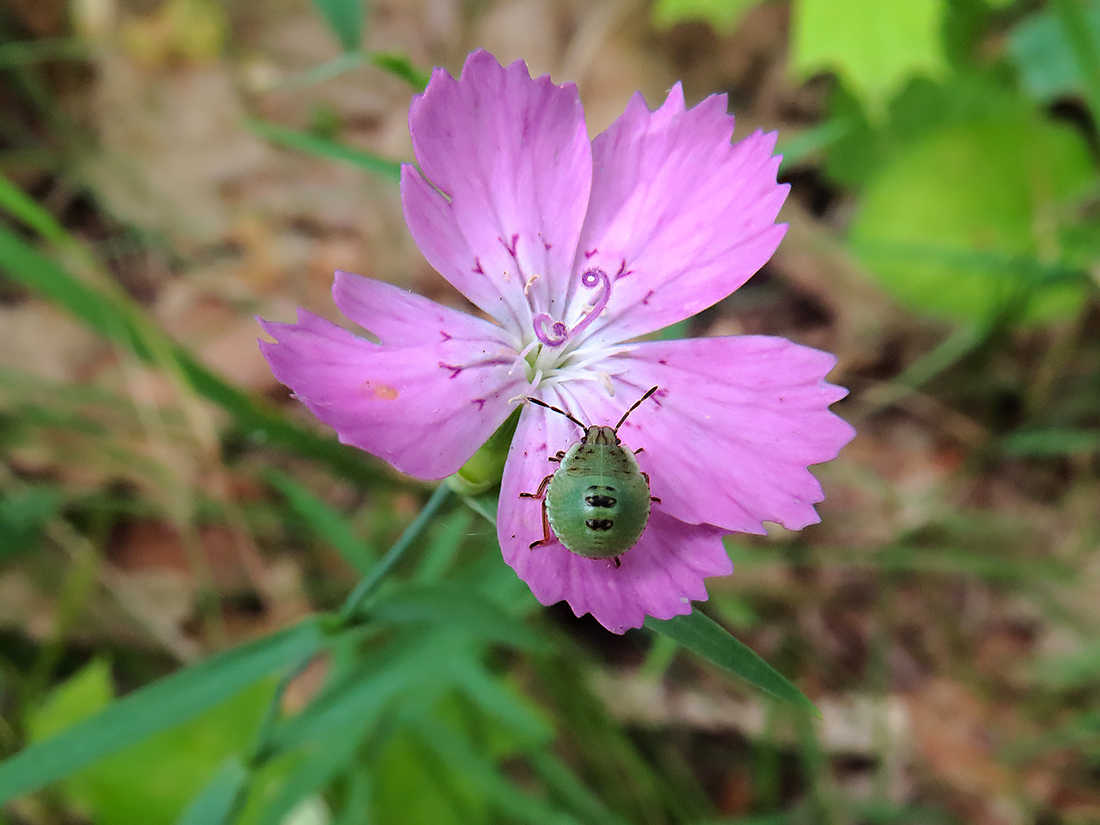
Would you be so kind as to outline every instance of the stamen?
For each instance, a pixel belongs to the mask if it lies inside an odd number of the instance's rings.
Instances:
[[[534,273],[526,281],[524,287],[524,292],[525,296],[529,296],[531,287],[537,279],[538,279],[542,276],[538,273]]]
[[[517,367],[521,365],[526,365],[526,357],[533,348],[537,345],[538,341],[531,341],[518,353],[508,373],[509,377],[510,377],[514,374]]]
[[[547,313],[543,312],[534,317],[534,331],[539,340],[547,346],[556,347],[564,343],[568,335],[569,331],[565,324],[560,321],[556,321]],[[545,325],[552,322],[549,335],[546,331]]]
[[[615,393],[615,390],[610,373],[602,370],[597,373],[597,380],[607,392],[609,396],[614,397]]]

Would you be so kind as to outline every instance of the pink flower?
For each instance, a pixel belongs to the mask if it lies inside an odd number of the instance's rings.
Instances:
[[[776,184],[775,135],[757,132],[731,146],[733,124],[724,95],[714,95],[688,110],[678,83],[660,109],[651,112],[639,94],[609,129],[590,142],[576,86],[531,77],[522,61],[503,69],[485,50],[471,53],[458,81],[439,68],[410,109],[410,130],[419,167],[402,166],[402,199],[409,229],[430,264],[492,320],[462,313],[385,283],[337,272],[333,298],[340,311],[382,341],[376,345],[303,310],[297,324],[263,323],[277,343],[260,343],[276,377],[341,438],[414,476],[438,480],[456,472],[519,404],[524,405],[504,471],[497,528],[504,557],[544,605],[565,599],[578,616],[588,612],[613,633],[640,626],[647,614],[664,619],[691,612],[691,601],[706,599],[705,578],[733,572],[721,538],[729,532],[763,533],[765,520],[796,530],[819,520],[813,506],[824,494],[806,466],[832,459],[854,431],[827,408],[846,392],[824,381],[835,357],[776,337],[746,336],[655,342],[632,342],[712,305],[739,287],[770,258],[786,229],[774,221],[789,187]],[[615,564],[574,555],[557,542],[530,550],[542,533],[540,501],[522,497],[558,466],[547,460],[583,435],[572,421],[523,400],[529,395],[565,409],[587,424],[612,424],[652,385],[660,390],[634,412],[618,433],[650,478],[655,502],[642,539]]]

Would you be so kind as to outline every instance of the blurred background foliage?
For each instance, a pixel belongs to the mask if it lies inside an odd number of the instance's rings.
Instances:
[[[5,0],[0,13],[0,757],[0,817],[2,825],[477,823],[929,823],[1081,825],[1100,821],[1100,366],[1099,3],[1085,0],[335,0]],[[455,71],[476,46],[578,85],[594,132],[606,127],[638,88],[652,105],[681,77],[690,101],[726,91],[743,133],[777,128],[792,193],[783,216],[791,228],[776,258],[742,290],[684,325],[689,334],[775,333],[840,354],[833,380],[853,390],[837,408],[860,432],[838,461],[820,468],[823,524],[801,532],[729,539],[736,575],[711,584],[707,612],[794,680],[821,709],[820,720],[753,690],[646,630],[616,638],[562,606],[543,610],[498,557],[493,496],[435,493],[340,445],[288,399],[258,355],[254,315],[288,321],[297,305],[328,315],[332,270],[353,269],[461,305],[421,258],[403,227],[395,175],[411,152],[404,116],[433,64]],[[357,582],[362,601],[334,615]]]

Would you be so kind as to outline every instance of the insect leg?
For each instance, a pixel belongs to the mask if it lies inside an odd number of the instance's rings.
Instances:
[[[619,556],[616,556],[612,558],[615,566],[615,570],[621,567],[621,561]]]
[[[538,547],[546,545],[552,542],[547,510],[547,502],[543,498],[541,510],[542,517],[543,535],[542,539],[535,541],[528,546],[532,550]]]
[[[641,454],[639,453],[643,452],[644,448],[640,447],[633,451],[634,455]]]
[[[648,488],[650,485],[650,479],[648,473],[642,472],[641,474],[645,481]],[[650,502],[661,503],[661,498],[652,496],[650,496]]]
[[[553,473],[544,478],[537,489],[535,493],[520,492],[519,497],[542,499],[548,485],[553,477]]]
[[[547,459],[548,461],[558,463],[564,458],[565,452],[560,450],[555,454]]]

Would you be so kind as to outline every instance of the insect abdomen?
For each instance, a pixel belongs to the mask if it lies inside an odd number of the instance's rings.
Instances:
[[[604,559],[618,556],[632,548],[640,538],[648,521],[650,506],[650,491],[631,453],[616,445],[592,450],[581,443],[570,449],[552,479],[547,492],[547,516],[554,533],[565,547],[574,553],[589,558]]]

